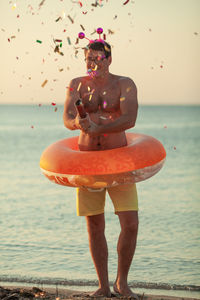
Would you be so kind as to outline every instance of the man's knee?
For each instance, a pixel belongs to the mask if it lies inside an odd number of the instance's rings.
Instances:
[[[104,214],[100,214],[100,215],[91,216],[87,216],[86,218],[87,224],[87,229],[89,234],[92,235],[96,236],[96,235],[104,233],[105,227],[105,223]]]
[[[123,229],[125,231],[133,234],[137,232],[138,230],[138,221],[135,220],[131,222],[126,224]]]
[[[129,212],[124,212],[117,214],[119,215],[121,227],[122,231],[129,233],[134,233],[138,231],[138,227],[139,223],[138,214],[136,211],[127,211]]]

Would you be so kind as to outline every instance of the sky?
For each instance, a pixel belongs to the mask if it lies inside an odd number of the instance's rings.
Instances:
[[[86,75],[83,49],[88,43],[87,39],[77,41],[78,32],[83,31],[88,39],[98,38],[98,34],[94,32],[98,27],[102,27],[106,36],[106,41],[110,43],[112,48],[112,63],[110,67],[111,73],[132,78],[137,87],[139,104],[150,105],[188,105],[192,104],[200,105],[200,61],[199,57],[200,49],[200,0],[83,0],[0,0],[0,38],[1,42],[0,69],[0,103],[27,104],[63,104],[65,100],[66,90],[71,79]],[[53,51],[58,44],[60,53]],[[62,40],[62,48],[59,42],[55,42],[55,39]]]

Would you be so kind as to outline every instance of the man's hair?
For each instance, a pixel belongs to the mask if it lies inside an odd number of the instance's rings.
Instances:
[[[111,56],[111,47],[108,43],[103,40],[102,41],[96,40],[93,41],[87,45],[86,49],[85,47],[85,52],[90,49],[98,51],[99,49],[99,51],[103,51],[105,53],[105,57],[107,58]]]

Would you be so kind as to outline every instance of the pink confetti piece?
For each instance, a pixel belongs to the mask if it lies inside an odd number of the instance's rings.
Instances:
[[[71,92],[72,90],[73,92],[74,88],[72,88],[68,86],[65,88],[68,88]]]

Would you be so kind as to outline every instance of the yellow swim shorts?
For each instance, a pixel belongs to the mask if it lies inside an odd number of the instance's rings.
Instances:
[[[138,200],[136,186],[135,184],[130,184],[128,185],[120,185],[113,187],[108,188],[97,191],[91,189],[83,188],[77,188],[77,216],[90,216],[99,214],[104,213],[105,202],[106,194],[106,189],[114,205],[115,213],[125,211],[138,211]]]

